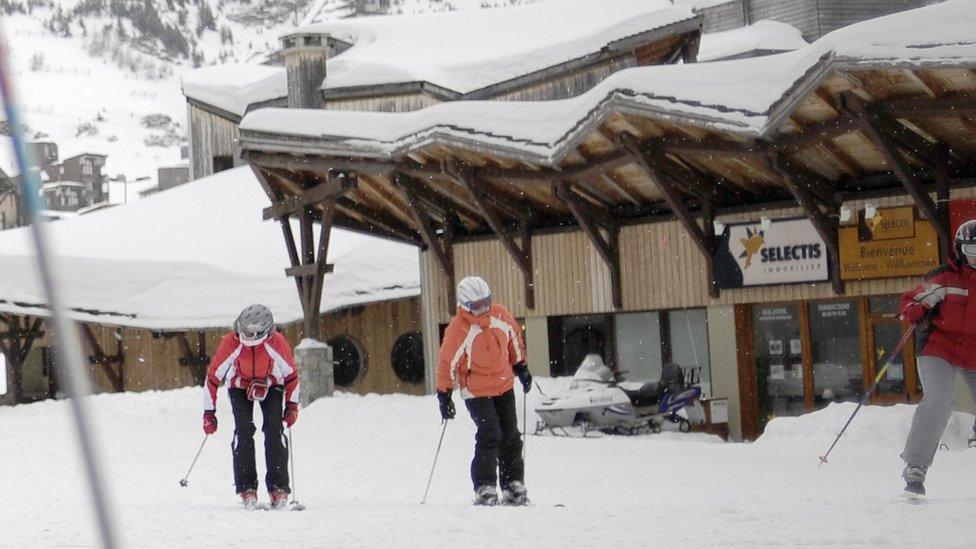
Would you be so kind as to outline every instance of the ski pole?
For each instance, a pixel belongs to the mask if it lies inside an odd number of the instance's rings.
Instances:
[[[188,484],[188,478],[194,467],[203,449],[205,444],[209,437],[209,434],[205,434],[205,436],[195,456],[192,461],[190,466],[187,472],[183,478],[179,482],[181,487],[186,487]]]
[[[523,390],[523,421],[522,438],[523,446],[522,450],[523,466],[523,483],[524,481],[524,472],[526,455],[527,435],[527,417],[526,413],[527,409],[526,400],[527,402],[527,393]]]
[[[429,491],[436,465],[438,459],[447,425],[447,420],[442,420],[442,425],[443,425],[436,451],[425,491],[424,497],[421,502],[421,505],[425,504]]]
[[[901,339],[889,354],[883,366],[874,379],[871,385],[863,395],[855,409],[824,455],[819,457],[820,463],[818,467],[827,462],[827,458],[857,414],[860,409],[865,405],[893,362],[915,331],[917,324],[912,323],[905,331]]]
[[[295,485],[296,487],[295,476],[294,456],[293,437],[291,426],[288,429],[288,444],[289,456],[291,467],[291,491],[292,499],[291,503],[293,511],[302,511],[306,509],[305,506],[297,501]]]

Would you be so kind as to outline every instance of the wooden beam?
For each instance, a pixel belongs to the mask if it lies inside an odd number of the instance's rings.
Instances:
[[[370,232],[375,226],[390,235],[395,235],[399,239],[416,244],[423,243],[417,237],[416,230],[397,219],[383,213],[371,209],[359,203],[345,197],[340,197],[337,201],[337,206],[339,210],[349,217],[360,220]]]
[[[702,203],[703,232],[709,249],[715,250],[715,211],[711,201],[707,200]],[[707,276],[708,292],[710,297],[715,298],[720,297],[720,292],[715,275],[714,262],[714,253],[705,256]]]
[[[446,244],[439,241],[431,224],[429,215],[424,205],[419,199],[416,191],[413,187],[414,181],[404,174],[394,173],[393,184],[405,199],[419,229],[420,234],[428,249],[432,251],[448,283],[449,303],[455,303],[454,290],[454,273],[453,260],[449,256]]]
[[[923,92],[930,97],[935,98],[941,95],[941,91],[936,86],[921,75],[916,70],[910,69],[903,69],[901,72],[910,80],[923,90]]]
[[[951,117],[976,115],[976,95],[962,92],[953,92],[944,94],[936,98],[916,96],[890,99],[874,102],[877,107],[892,116],[910,118],[915,116],[930,117],[946,116]]]
[[[304,171],[319,173],[327,173],[331,171],[347,171],[383,175],[391,174],[396,169],[397,163],[390,161],[382,161],[310,156],[298,156],[282,153],[271,153],[255,151],[242,151],[242,158],[249,163],[265,168],[277,168],[293,172]]]
[[[912,197],[916,206],[925,217],[933,222],[940,242],[940,246],[951,244],[951,236],[946,228],[937,222],[939,218],[936,206],[929,195],[922,188],[922,183],[907,163],[898,152],[898,145],[892,137],[882,127],[869,113],[863,102],[854,97],[845,94],[842,98],[845,107],[857,114],[861,124],[860,129],[881,153],[887,164],[906,190]]]
[[[324,203],[343,195],[357,188],[357,182],[356,178],[341,173],[338,177],[332,178],[313,187],[307,189],[301,194],[283,198],[263,211],[264,220],[277,219],[300,212],[304,208]]]
[[[92,332],[88,324],[84,323],[80,323],[82,333],[92,350],[93,354],[88,357],[89,363],[93,365],[100,365],[116,392],[120,392],[124,391],[124,378],[122,370],[122,366],[124,362],[124,358],[121,341],[118,342],[118,348],[116,354],[111,356],[106,354]],[[118,364],[118,370],[112,369],[112,364]]]
[[[785,186],[795,198],[804,211],[825,244],[829,253],[830,278],[835,293],[839,295],[844,294],[844,284],[839,275],[839,250],[837,225],[831,222],[827,215],[823,212],[807,187],[801,182],[801,178],[793,170],[794,166],[780,154],[772,153],[767,157],[767,164],[771,170],[780,175]]]
[[[842,135],[846,135],[858,129],[858,122],[855,116],[843,115],[824,121],[808,125],[803,131],[791,134],[782,134],[778,136],[771,146],[777,152],[785,154],[791,154],[831,140]]]
[[[583,203],[571,190],[571,182],[564,180],[553,183],[553,194],[568,207],[576,220],[610,270],[613,307],[617,309],[622,308],[621,273],[619,247],[619,224],[609,215],[605,216],[602,224],[608,234],[608,238],[604,237],[597,225],[597,219],[593,217],[594,210]]]
[[[672,182],[663,172],[660,167],[664,162],[661,157],[665,156],[661,150],[654,152],[650,146],[643,146],[631,134],[619,134],[619,142],[622,147],[630,152],[636,163],[659,189],[669,207],[689,234],[696,245],[706,257],[712,255],[712,251],[709,247],[702,230],[698,225],[685,202]]]
[[[521,270],[526,281],[525,294],[528,308],[534,309],[534,291],[529,285],[529,281],[533,279],[532,259],[514,240],[511,233],[492,206],[483,188],[476,183],[472,175],[452,162],[445,165],[447,171],[461,186],[465,188],[478,207],[482,216]]]
[[[316,262],[315,264],[303,265],[287,268],[285,271],[286,275],[290,277],[312,277],[316,275],[319,269],[319,265]],[[325,273],[332,273],[334,269],[334,264],[327,264],[325,268]]]
[[[763,156],[768,147],[765,143],[757,140],[745,143],[712,138],[698,139],[674,136],[666,136],[646,140],[647,146],[668,152],[697,153],[707,153],[717,155],[750,156]]]
[[[603,174],[631,163],[632,159],[625,151],[615,150],[612,152],[599,157],[587,158],[586,164],[579,166],[567,167],[562,170],[562,177],[576,181],[583,180]]]
[[[629,202],[636,206],[642,206],[642,200],[636,194],[624,187],[624,185],[614,177],[606,173],[601,173],[599,176],[602,181]]]
[[[332,266],[327,263],[328,252],[336,210],[335,201],[329,201],[324,204],[322,216],[320,220],[320,232],[317,252],[313,259],[316,269],[312,279],[311,302],[311,318],[306,320],[306,336],[318,341],[320,334],[319,319],[321,311],[321,302],[324,286],[324,277],[326,273],[332,271]]]

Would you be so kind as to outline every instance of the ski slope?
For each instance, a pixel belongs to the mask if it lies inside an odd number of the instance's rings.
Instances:
[[[535,505],[527,508],[473,508],[467,470],[472,450],[474,428],[458,398],[459,418],[449,424],[427,505],[419,506],[440,430],[436,401],[433,397],[344,395],[318,401],[302,411],[295,429],[297,498],[309,508],[304,512],[247,512],[238,506],[233,487],[229,451],[233,424],[223,390],[218,400],[219,431],[208,442],[185,489],[178,485],[202,439],[199,388],[172,391],[100,395],[88,398],[101,432],[99,445],[112,486],[116,523],[126,547],[226,547],[245,546],[310,547],[456,547],[470,545],[497,547],[803,547],[972,547],[968,525],[976,499],[975,450],[964,449],[973,416],[955,415],[944,440],[950,450],[940,451],[927,483],[929,498],[920,506],[902,502],[899,453],[914,407],[865,408],[826,465],[818,469],[817,460],[854,407],[847,403],[798,418],[773,420],[762,439],[752,444],[726,444],[711,435],[669,433],[632,438],[565,439],[536,435],[528,438],[526,482]],[[0,452],[7,505],[0,506],[1,546],[10,547],[89,546],[98,544],[75,450],[66,401],[49,401],[0,409]]]

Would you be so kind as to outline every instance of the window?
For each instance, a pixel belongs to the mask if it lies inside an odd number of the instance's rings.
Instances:
[[[6,357],[4,353],[0,353],[0,395],[6,395],[8,390],[7,383],[7,372]]]
[[[332,348],[333,356],[334,382],[337,387],[351,387],[360,379],[364,370],[363,363],[363,356],[357,344],[347,336],[340,336],[331,339],[326,343]]]
[[[393,345],[391,356],[391,361],[394,372],[400,380],[409,383],[418,383],[423,381],[425,377],[425,367],[423,341],[420,332],[412,332],[400,336]]]
[[[552,376],[569,376],[573,375],[586,355],[592,353],[600,355],[611,369],[615,369],[615,355],[607,353],[613,350],[608,344],[608,339],[611,334],[609,315],[580,315],[576,316],[549,317],[550,372]]]
[[[233,160],[232,156],[228,155],[223,155],[221,156],[214,156],[212,165],[213,169],[213,173],[216,173],[233,168],[234,166]]]
[[[796,416],[805,412],[802,348],[797,305],[793,304],[758,306],[753,307],[753,331],[754,349],[757,379],[757,397],[759,409],[759,426],[761,430],[769,420],[777,416]]]
[[[94,174],[94,165],[91,159],[84,159],[82,169],[84,175],[89,175],[89,176]]]
[[[709,344],[707,320],[707,311],[703,308],[696,309],[672,310],[667,312],[670,344],[670,361],[687,370],[695,370],[699,381],[703,397],[707,398],[711,397]]]
[[[660,315],[657,311],[648,312],[617,314],[615,320],[616,349],[618,369],[626,372],[625,379],[632,381],[657,381],[661,378],[662,355]]]
[[[855,300],[820,302],[808,304],[810,323],[810,339],[814,385],[814,408],[822,408],[831,402],[854,401],[860,399],[863,383],[863,370],[861,356],[861,343],[857,304]]]

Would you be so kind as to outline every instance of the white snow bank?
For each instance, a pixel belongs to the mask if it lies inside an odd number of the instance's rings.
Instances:
[[[915,66],[967,66],[976,63],[976,25],[972,25],[976,0],[951,0],[943,3],[871,20],[834,31],[814,43],[796,51],[756,58],[708,63],[642,67],[618,71],[586,93],[567,100],[538,102],[507,102],[461,101],[434,105],[418,111],[402,113],[371,113],[262,109],[246,115],[240,129],[259,135],[241,135],[246,148],[260,142],[260,133],[322,138],[316,145],[327,153],[387,157],[436,142],[466,142],[495,152],[553,165],[579,137],[592,129],[613,109],[631,109],[682,122],[759,137],[771,129],[788,100],[803,97],[792,92],[801,82],[815,82],[831,67],[876,67],[911,63]]]
[[[157,329],[226,327],[245,305],[259,301],[271,307],[277,322],[291,322],[303,318],[294,283],[283,271],[290,265],[279,223],[262,220],[262,209],[270,204],[250,169],[241,167],[188,183],[125,206],[119,206],[50,224],[48,234],[59,257],[56,263],[66,305],[75,310],[71,315],[80,320]],[[419,295],[419,261],[416,247],[335,228],[332,233],[328,260],[335,265],[334,272],[326,275],[322,304],[322,312],[357,304]],[[45,314],[43,294],[37,278],[28,228],[0,231],[0,311],[15,313]]]
[[[703,443],[700,438],[680,435],[573,439],[529,435],[526,448],[526,483],[534,506],[519,508],[474,508],[468,471],[474,442],[474,426],[458,398],[458,419],[448,423],[426,506],[420,504],[441,430],[435,397],[338,395],[303,408],[293,431],[295,497],[308,507],[305,512],[244,512],[234,496],[230,450],[233,423],[225,391],[218,394],[219,429],[206,444],[185,488],[178,486],[202,440],[199,388],[172,391],[99,395],[89,399],[95,424],[102,428],[97,444],[116,505],[114,519],[126,547],[251,547],[259,537],[273,531],[276,546],[291,547],[457,547],[460,540],[491,539],[490,545],[501,547],[813,547],[971,547],[965,524],[971,517],[976,488],[972,467],[975,451],[939,452],[926,484],[931,497],[922,507],[899,502],[902,438],[879,444],[861,444],[854,436],[840,444],[828,465],[817,467],[823,440],[796,438],[793,445]],[[84,473],[78,462],[68,402],[49,401],[0,409],[0,460],[11,473],[3,480],[6,496],[18,504],[0,506],[0,524],[5,524],[3,544],[12,547],[87,546],[97,545]],[[906,420],[897,408],[868,408],[893,429]],[[259,479],[264,475],[261,429],[256,434]],[[814,414],[805,419],[834,428],[834,418]]]
[[[788,24],[770,20],[763,20],[747,26],[720,32],[702,34],[697,60],[703,62],[718,60],[756,51],[767,52],[780,52],[797,50],[808,45],[799,30]]]

